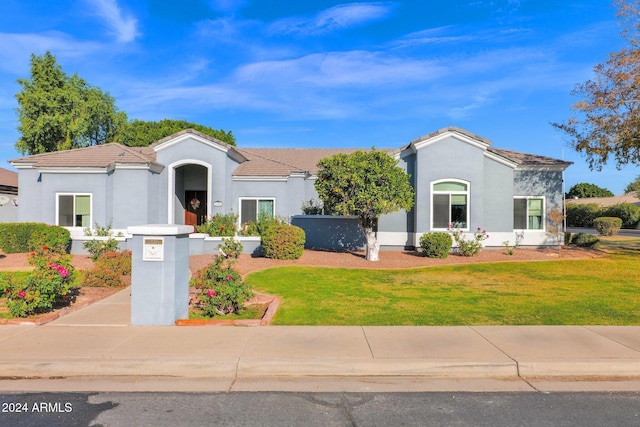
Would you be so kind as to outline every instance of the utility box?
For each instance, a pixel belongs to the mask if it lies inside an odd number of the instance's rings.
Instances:
[[[126,230],[133,236],[129,247],[132,251],[131,308],[131,325],[175,325],[175,320],[188,318],[189,290],[189,234],[194,231],[193,226],[165,224],[152,224],[139,226],[131,226]]]

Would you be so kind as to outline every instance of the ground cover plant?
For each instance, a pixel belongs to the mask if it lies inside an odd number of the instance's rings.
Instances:
[[[637,260],[640,253],[640,239],[604,238],[602,248],[611,251],[607,255],[594,259],[507,263],[484,263],[405,270],[373,270],[309,267],[280,267],[253,273],[245,280],[257,291],[280,296],[281,304],[272,324],[287,325],[594,325],[640,325],[640,271],[637,267]]]

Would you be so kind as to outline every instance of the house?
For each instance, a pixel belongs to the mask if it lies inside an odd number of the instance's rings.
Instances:
[[[115,143],[72,150],[33,155],[9,161],[19,172],[20,198],[19,221],[37,221],[68,227],[76,233],[83,228],[110,224],[116,230],[125,230],[127,226],[146,224],[199,224],[211,215],[233,211],[239,214],[239,224],[256,219],[261,212],[288,217],[300,215],[302,202],[317,197],[314,187],[318,160],[339,153],[350,153],[356,149],[259,148],[249,149],[232,146],[193,130],[185,130],[158,141],[148,147],[128,147]],[[551,158],[494,148],[489,140],[455,127],[448,127],[416,139],[405,147],[387,150],[410,175],[416,194],[415,207],[409,212],[398,212],[381,217],[378,232],[382,247],[415,247],[423,233],[434,231],[445,231],[451,223],[471,233],[479,227],[490,233],[486,245],[501,246],[505,240],[514,243],[517,235],[523,245],[549,245],[557,243],[546,233],[550,210],[562,207],[562,173],[571,163]]]
[[[18,220],[18,213],[17,209],[18,199],[17,200],[18,192],[18,175],[17,173],[4,168],[0,168],[0,222],[14,222]]]

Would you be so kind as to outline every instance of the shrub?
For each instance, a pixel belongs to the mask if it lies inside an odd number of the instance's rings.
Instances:
[[[196,230],[200,233],[208,234],[211,236],[223,236],[230,237],[235,236],[237,226],[238,216],[232,212],[225,214],[215,214],[203,224],[196,226]]]
[[[287,260],[296,259],[300,258],[303,254],[306,237],[305,232],[299,227],[291,225],[286,225],[282,224],[269,227],[262,235],[261,243],[264,256],[268,258]]]
[[[578,233],[572,236],[572,244],[581,247],[585,247],[594,249],[598,247],[600,243],[600,239],[597,236],[585,233]]]
[[[122,275],[117,271],[113,270],[102,264],[96,264],[91,270],[85,271],[81,282],[81,286],[86,287],[122,287],[127,284],[122,279]]]
[[[26,223],[4,223],[0,224],[0,248],[5,254],[14,253],[24,253],[29,252],[29,241],[34,231],[46,225],[41,223]]]
[[[232,258],[237,259],[243,250],[243,246],[240,241],[237,240],[232,237],[227,238],[222,238],[223,243],[217,247],[221,250],[224,256]]]
[[[622,219],[622,224],[621,228],[635,228],[638,223],[640,219],[640,207],[634,204],[630,203],[620,203],[603,209],[600,216],[607,217],[616,217]]]
[[[75,271],[72,265],[70,256],[57,254],[49,251],[44,251],[44,255],[33,254],[28,261],[36,267],[24,282],[16,283],[10,283],[10,287],[4,290],[7,298],[7,306],[14,317],[24,317],[34,314],[47,312],[59,306],[68,305],[71,301],[71,284],[73,283]]]
[[[568,232],[565,232],[564,235],[564,243],[565,245],[569,245],[572,244],[573,237],[572,233]]]
[[[478,227],[476,231],[474,232],[473,237],[468,239],[464,237],[463,231],[450,225],[449,230],[452,234],[457,246],[456,251],[465,256],[470,257],[479,253],[482,248],[482,241],[489,237],[485,230]]]
[[[100,254],[95,262],[97,266],[101,266],[114,271],[119,275],[126,275],[131,274],[132,266],[132,255],[131,251],[108,251]]]
[[[70,231],[62,227],[42,224],[41,226],[35,228],[29,239],[29,251],[37,251],[46,248],[53,253],[63,254],[68,252],[70,245]]]
[[[96,239],[88,240],[83,243],[83,247],[90,253],[92,261],[96,261],[100,255],[106,252],[111,252],[115,251],[118,247],[118,241],[111,237],[105,240],[101,239]]]
[[[435,232],[422,235],[419,242],[420,246],[420,251],[423,256],[434,258],[446,258],[451,250],[453,242],[451,235],[447,233],[439,232]]]
[[[607,236],[612,236],[617,234],[621,227],[623,222],[622,219],[615,217],[599,217],[594,220],[594,228],[598,231],[600,235]]]
[[[283,218],[273,216],[263,213],[259,215],[258,221],[250,221],[246,222],[242,225],[241,232],[242,236],[262,236],[266,231],[266,230],[275,225],[287,224],[287,220]]]
[[[566,210],[567,225],[571,227],[593,227],[593,221],[596,217],[601,216],[601,209],[596,203],[591,203],[587,204],[568,204]]]
[[[248,284],[244,283],[240,275],[233,267],[233,262],[229,260],[222,255],[217,255],[214,259],[213,263],[197,272],[191,280],[189,284],[200,291],[198,298],[199,302],[198,306],[202,311],[205,316],[212,317],[219,315],[227,315],[238,312],[244,309],[244,302],[253,296],[253,292]]]

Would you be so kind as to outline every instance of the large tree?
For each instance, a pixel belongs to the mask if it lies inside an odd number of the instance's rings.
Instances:
[[[126,123],[126,114],[118,110],[112,97],[98,88],[90,85],[76,74],[69,76],[63,71],[53,55],[47,51],[43,56],[31,55],[31,77],[27,79],[17,79],[22,88],[16,96],[19,104],[18,112],[20,137],[15,146],[23,154],[33,154],[82,147],[110,142],[116,134],[121,126]]]
[[[630,182],[625,188],[624,191],[625,195],[627,193],[635,193],[639,198],[640,196],[640,175],[637,175],[634,181]]]
[[[565,197],[570,199],[577,198],[609,197],[613,197],[614,195],[611,191],[605,188],[600,187],[594,184],[588,183],[580,183],[571,187],[569,191]]]
[[[133,120],[122,128],[116,139],[119,142],[129,146],[146,146],[163,138],[183,130],[191,128],[220,140],[231,145],[235,145],[235,138],[231,131],[218,130],[205,126],[182,120],[176,120],[165,119],[158,121],[151,121]]]
[[[405,171],[397,165],[397,161],[385,153],[377,150],[359,151],[349,154],[338,154],[320,161],[315,188],[328,211],[338,214],[358,217],[366,239],[366,259],[370,261],[379,261],[379,243],[377,239],[377,227],[380,216],[403,209],[408,211],[414,205],[414,190]]]
[[[629,163],[640,166],[640,0],[614,0],[613,4],[618,7],[617,16],[622,20],[623,30],[621,34],[629,46],[609,55],[609,60],[594,67],[594,78],[575,87],[571,94],[582,99],[572,105],[574,116],[564,123],[552,123],[553,126],[562,131],[570,138],[570,143],[577,151],[585,154],[591,169],[600,170],[607,162],[612,155],[618,168]]]

